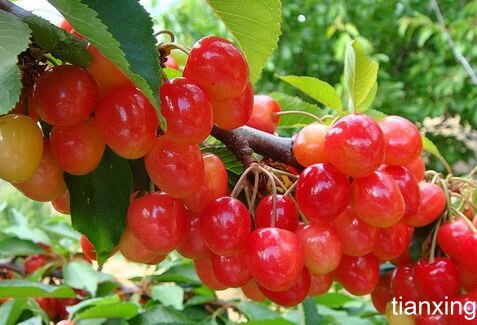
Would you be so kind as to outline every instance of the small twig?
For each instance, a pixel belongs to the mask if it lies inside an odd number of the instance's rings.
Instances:
[[[0,0],[0,9],[7,12],[11,13],[18,17],[22,19],[33,15],[33,14],[26,10],[7,0]]]

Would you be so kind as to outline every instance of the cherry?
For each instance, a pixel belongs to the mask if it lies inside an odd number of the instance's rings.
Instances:
[[[35,254],[37,255],[32,255],[25,258],[24,265],[25,272],[28,274],[32,273],[49,262],[48,260],[48,256],[41,254]]]
[[[203,153],[202,156],[204,167],[204,179],[201,185],[201,187],[190,195],[183,198],[185,205],[192,211],[197,213],[202,212],[209,203],[213,200],[227,195],[228,191],[228,178],[227,171],[224,164],[220,158],[211,153]]]
[[[32,94],[28,97],[23,93],[22,93],[19,100],[16,104],[14,108],[7,113],[10,114],[22,115],[30,117],[33,121],[37,122],[39,121],[39,117],[35,110],[31,105],[32,101]],[[29,99],[27,101],[26,98],[28,98]]]
[[[211,254],[210,259],[212,266],[213,271],[218,281],[228,287],[240,287],[245,285],[252,279],[252,275],[250,273],[245,256],[242,254],[226,257],[228,256],[222,256]]]
[[[371,294],[371,299],[374,306],[379,313],[385,314],[387,304],[390,302],[393,297],[393,292],[391,286],[391,274],[390,272],[380,275],[379,281],[376,287]]]
[[[80,302],[79,299],[75,298],[68,298],[64,299],[59,299],[57,300],[55,305],[58,318],[63,319],[68,318],[69,314],[70,313],[66,310],[66,306],[67,307],[78,304]]]
[[[127,217],[127,224],[133,235],[148,249],[159,255],[164,255],[175,249],[180,242],[184,237],[186,231],[185,208],[181,202],[162,192],[155,192],[134,200],[129,207]]]
[[[221,197],[209,203],[201,215],[199,224],[200,230],[205,241],[210,250],[217,255],[230,256],[237,255],[246,245],[251,228],[251,220],[246,206],[240,201],[231,197]]]
[[[205,258],[203,259],[197,259],[193,261],[194,266],[197,274],[202,283],[208,287],[213,290],[223,290],[228,288],[218,280],[215,275],[213,271],[212,265],[210,259]]]
[[[477,312],[477,298],[475,292],[465,294],[461,295],[455,298],[451,301],[449,303],[450,306],[455,306],[453,314],[448,314],[446,318],[446,325],[477,325],[477,320],[476,316]]]
[[[182,198],[190,195],[200,189],[204,181],[205,170],[201,152],[197,145],[178,144],[165,135],[157,138],[151,151],[145,157],[145,165],[147,173],[158,187],[163,191],[176,198]]]
[[[427,259],[423,258],[419,260],[414,264],[413,271],[416,285],[424,297],[425,298],[432,301],[441,301],[448,298],[451,299],[457,295],[459,288],[459,276],[457,268],[453,261],[444,257],[439,257],[431,261]]]
[[[293,231],[298,227],[298,211],[293,201],[288,196],[282,195],[276,195],[276,204],[275,227],[281,228]],[[262,228],[271,227],[274,215],[273,210],[273,195],[266,195],[259,203],[255,212],[255,228]]]
[[[322,275],[318,274],[311,274],[311,282],[310,289],[307,296],[314,297],[324,294],[330,290],[333,280],[333,278],[331,274],[326,274]]]
[[[415,159],[411,162],[407,164],[403,165],[409,169],[414,176],[418,182],[422,180],[423,180],[425,172],[425,165],[423,160],[419,155],[419,157]]]
[[[477,273],[477,263],[474,261],[477,261],[477,233],[472,233],[472,234],[460,242],[460,248],[463,255],[463,258],[460,259],[460,261],[464,267],[468,268],[471,271]]]
[[[472,231],[470,227],[465,220],[461,219],[456,219],[444,224],[439,227],[437,235],[437,242],[440,248],[450,257],[456,260],[464,259],[467,252],[462,249],[461,245],[467,237],[472,236]]]
[[[313,123],[306,126],[297,133],[293,143],[293,152],[296,159],[300,165],[307,167],[317,163],[323,163],[328,162],[324,145],[325,138],[328,128],[328,126],[318,123]]]
[[[32,104],[43,121],[56,126],[71,126],[79,123],[87,119],[94,109],[96,104],[98,88],[95,82],[86,71],[79,67],[71,65],[61,65],[50,69],[41,74],[35,84],[32,100]]]
[[[415,316],[413,315],[409,315],[404,313],[400,313],[399,310],[394,310],[395,306],[394,308],[391,303],[386,306],[385,316],[386,318],[386,324],[393,325],[415,325]]]
[[[55,319],[58,317],[56,304],[56,300],[53,298],[36,298],[35,300],[43,311],[46,313],[49,319]]]
[[[350,205],[332,222],[335,228],[342,244],[343,253],[350,256],[363,256],[371,253],[375,244],[377,236],[377,228],[369,225],[365,222],[358,218],[351,206]]]
[[[408,218],[416,213],[419,205],[420,199],[420,193],[419,184],[410,170],[403,166],[388,166],[384,165],[379,169],[387,174],[393,178],[399,188],[404,200],[405,206],[405,210],[403,218]]]
[[[379,125],[382,129],[386,145],[385,146],[385,163],[389,165],[403,165],[411,162],[420,156],[422,149],[422,139],[418,129],[413,123],[403,117],[391,115],[386,117],[379,122]]]
[[[408,236],[408,227],[405,223],[400,223],[393,226],[386,228],[382,228],[378,230],[377,238],[373,250],[373,254],[383,261],[390,260],[394,259],[400,256],[405,252],[409,245],[412,238]]]
[[[302,245],[304,256],[304,262],[306,267],[314,274],[326,274],[335,270],[340,263],[342,255],[342,244],[336,231],[331,225],[323,224],[311,224],[298,228],[295,233]]]
[[[77,32],[76,31],[73,27],[67,20],[63,18],[58,26],[67,32],[74,35],[79,38],[84,38],[82,35]]]
[[[53,208],[57,211],[63,214],[70,214],[70,198],[69,191],[65,191],[64,193],[55,199],[51,201]]]
[[[244,91],[239,95],[237,97],[218,100],[212,100],[213,112],[213,119],[215,124],[221,128],[226,129],[233,129],[245,125],[248,121],[252,112],[254,98],[252,85],[248,83]]]
[[[304,258],[300,241],[295,234],[287,230],[278,228],[261,228],[254,231],[247,240],[248,244],[245,252],[250,272],[258,283],[262,286],[270,290],[277,291],[283,291],[292,287],[296,282],[302,273],[304,264]]]
[[[52,152],[61,168],[65,171],[70,174],[79,176],[87,174],[93,171],[99,164],[102,158],[105,148],[105,143],[97,128],[94,118],[74,126],[66,127],[56,126],[52,128],[50,135],[50,141]]]
[[[296,187],[296,200],[301,210],[310,222],[326,223],[331,221],[337,217],[346,207],[350,201],[351,193],[351,186],[346,176],[329,164],[315,164],[305,169],[301,174]]]
[[[413,272],[413,268],[411,264],[402,264],[397,266],[392,277],[391,284],[394,296],[400,300],[404,302],[412,301],[415,302],[423,301],[424,299],[416,284],[415,277]]]
[[[325,138],[325,149],[326,155],[331,163],[339,170],[348,176],[361,177],[369,175],[384,162],[384,152],[385,143],[383,134],[378,124],[368,116],[361,114],[351,114],[341,118],[329,128]]]
[[[204,141],[209,135],[213,125],[212,106],[203,90],[193,82],[181,77],[172,80],[163,84],[160,88],[161,108],[161,112],[167,123],[167,128],[165,132],[171,139],[179,143],[190,144],[198,144]]]
[[[64,173],[52,154],[50,144],[45,139],[43,147],[43,155],[40,164],[31,178],[23,182],[14,184],[15,187],[27,197],[35,201],[46,202],[54,200],[65,192],[67,188],[63,177]]]
[[[431,223],[437,219],[444,211],[446,207],[447,202],[445,193],[439,186],[435,184],[422,182],[420,185],[420,197],[421,197],[417,212],[404,221],[413,227],[422,227],[427,225]]]
[[[12,114],[0,116],[0,160],[2,163],[0,166],[0,178],[6,181],[13,183],[23,182],[31,178],[40,164],[42,159],[43,147],[43,138],[41,130],[35,122],[27,116]]]
[[[247,284],[241,287],[241,289],[244,295],[251,300],[259,302],[263,301],[267,299],[265,296],[260,290],[256,281],[252,278]]]
[[[274,134],[281,116],[274,114],[281,111],[281,108],[277,101],[271,97],[267,95],[255,95],[253,101],[253,107],[252,112],[246,126],[254,127],[253,128],[261,130],[268,133]]]
[[[187,258],[194,259],[200,259],[209,257],[209,250],[204,240],[199,228],[200,216],[186,209],[186,225],[185,232],[183,240],[179,243],[177,247],[177,251],[183,256]]]
[[[345,289],[352,294],[359,296],[369,294],[376,288],[379,280],[379,264],[378,260],[374,255],[368,254],[368,255],[357,257],[343,255],[339,266],[334,272],[335,279],[342,284]]]
[[[423,315],[416,314],[418,315],[414,315],[414,317],[415,325],[447,325],[446,316],[444,315],[429,315],[421,314]]]
[[[175,59],[173,57],[169,56],[167,58],[166,56],[166,61],[164,63],[165,66],[172,69],[177,70],[179,70],[179,66]]]
[[[137,89],[133,86],[127,85],[122,87],[116,88],[103,97],[96,109],[95,115],[98,128],[105,140],[107,145],[116,153],[120,156],[127,159],[137,159],[142,157],[151,150],[154,144],[159,121],[155,109],[146,97]]]
[[[260,290],[267,298],[276,303],[282,306],[289,307],[294,306],[298,304],[304,300],[307,296],[310,289],[311,283],[311,277],[309,271],[305,267],[294,285],[288,289],[283,291],[273,291],[266,288],[258,284]]]
[[[476,289],[477,289],[477,274],[468,268],[466,266],[457,264],[457,266],[459,273],[459,282],[461,286],[462,287],[468,292],[472,291]]]
[[[227,40],[216,36],[209,36],[201,39],[194,44],[189,55],[184,69],[183,76],[188,79],[198,84],[207,94],[210,100],[216,100],[236,97],[240,95],[247,85],[249,77],[249,71],[246,59],[239,49],[233,44]]]
[[[150,262],[157,260],[158,258],[162,260],[166,257],[153,251],[146,248],[133,234],[127,227],[123,232],[120,239],[119,245],[119,250],[124,257],[128,260],[132,262],[148,264],[153,264]]]
[[[90,261],[94,261],[97,259],[96,252],[96,251],[93,245],[85,235],[81,235],[80,242],[81,248],[85,257]]]

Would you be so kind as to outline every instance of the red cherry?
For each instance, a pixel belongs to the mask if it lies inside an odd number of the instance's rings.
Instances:
[[[65,191],[64,194],[51,201],[53,208],[60,213],[65,214],[70,214],[70,198],[69,191]]]
[[[335,279],[342,284],[344,288],[352,294],[359,296],[369,294],[376,288],[379,280],[379,264],[378,259],[373,255],[369,254],[361,257],[354,257],[343,255],[339,266],[334,272]]]
[[[300,165],[307,167],[317,163],[323,163],[328,162],[324,145],[325,137],[329,126],[317,123],[313,123],[306,126],[297,133],[293,143],[293,152],[296,159]]]
[[[32,105],[33,100],[32,99],[32,95],[29,96],[27,101],[24,99],[28,96],[22,93],[20,98],[19,100],[13,109],[8,112],[8,114],[13,114],[29,116],[35,123],[39,121],[39,117],[36,111]]]
[[[56,304],[56,300],[53,298],[36,298],[35,300],[43,311],[46,313],[49,319],[55,319],[58,317]]]
[[[446,324],[449,325],[477,325],[477,298],[475,292],[465,294],[461,295],[448,302],[450,306],[456,306],[453,309],[453,313],[447,315]],[[461,305],[462,306],[462,310],[459,309]]]
[[[148,249],[159,255],[164,255],[175,249],[180,242],[184,237],[186,231],[185,216],[185,209],[182,203],[175,199],[165,193],[160,192],[156,192],[134,200],[129,207],[127,217],[127,225],[135,237]]]
[[[185,66],[183,74],[184,77],[198,84],[208,95],[209,99],[216,100],[236,97],[240,95],[247,85],[249,77],[249,70],[245,57],[235,45],[225,39],[215,36],[209,36],[203,38],[196,42],[192,48]]]
[[[423,180],[425,172],[425,164],[422,158],[419,155],[419,157],[415,159],[411,162],[405,165],[404,166],[409,169],[414,176],[418,182],[422,180]]]
[[[462,252],[463,256],[460,261],[464,267],[468,268],[471,271],[477,273],[477,233],[472,233],[472,234],[460,242],[460,248]]]
[[[420,156],[422,149],[422,139],[418,129],[413,123],[403,117],[391,115],[386,117],[379,122],[379,125],[382,129],[386,145],[385,148],[385,163],[389,165],[403,165],[411,162]]]
[[[418,315],[414,315],[415,324],[418,325],[447,325],[446,316],[444,315],[424,315],[426,314],[421,315],[417,314]]]
[[[196,272],[198,276],[202,283],[208,287],[213,290],[223,290],[227,288],[224,284],[220,283],[220,282],[216,277],[213,271],[212,265],[210,259],[205,258],[203,259],[195,260],[193,261]]]
[[[385,143],[382,131],[377,123],[368,116],[361,114],[351,114],[341,118],[329,128],[325,138],[325,152],[329,160],[335,167],[348,176],[361,177],[369,175],[381,165],[384,161],[384,151]]]
[[[276,195],[276,204],[275,227],[276,227],[293,231],[298,227],[298,212],[296,207],[292,200],[288,196],[282,195]],[[272,226],[272,220],[274,216],[273,211],[273,195],[268,195],[259,202],[255,212],[255,228],[264,228]]]
[[[163,258],[164,260],[165,256],[156,253],[146,248],[132,233],[127,227],[123,232],[121,236],[120,241],[118,246],[121,253],[128,261],[139,263],[150,264],[154,264],[150,262]]]
[[[190,144],[198,144],[204,141],[209,135],[213,126],[212,106],[203,90],[193,82],[181,77],[172,80],[163,84],[160,88],[161,108],[161,112],[167,123],[167,128],[165,132],[171,139],[179,143]]]
[[[461,245],[466,238],[472,235],[472,231],[470,227],[467,222],[462,219],[456,219],[444,224],[439,227],[437,235],[437,242],[440,248],[450,257],[457,260],[465,259],[467,252],[462,249]]]
[[[218,281],[228,287],[240,287],[245,285],[253,278],[249,271],[245,256],[241,254],[234,256],[229,257],[212,254],[210,257],[211,262],[213,271]]]
[[[392,226],[398,223],[403,217],[405,209],[404,199],[396,183],[391,176],[379,171],[375,171],[369,176],[354,179],[352,183],[352,206],[359,218],[371,225],[377,227],[384,228]]]
[[[169,56],[167,58],[166,56],[166,61],[164,63],[165,66],[172,69],[177,70],[179,70],[179,66],[175,59],[173,57]]]
[[[439,257],[431,261],[427,259],[421,259],[416,262],[413,268],[413,273],[415,277],[415,281],[416,285],[425,298],[432,301],[441,301],[445,299],[452,299],[457,295],[459,288],[459,276],[457,268],[453,261],[444,257]]]
[[[301,210],[310,222],[326,223],[331,221],[337,217],[346,207],[350,201],[351,193],[351,187],[349,181],[344,175],[329,164],[315,164],[305,169],[301,174],[296,187],[296,200]]]
[[[267,299],[263,293],[260,290],[256,281],[252,278],[247,284],[241,287],[242,291],[246,297],[250,299],[251,300],[259,302],[263,301]]]
[[[246,206],[240,201],[231,197],[222,197],[211,202],[206,208],[201,215],[199,225],[202,235],[207,245],[212,252],[218,255],[229,256],[237,255],[245,246],[251,230],[251,220]]]
[[[163,191],[176,198],[182,198],[190,195],[200,189],[204,179],[205,170],[201,152],[197,145],[178,144],[172,140],[167,136],[160,136],[155,141],[153,148],[145,157],[145,166],[148,174],[157,186]]]
[[[254,98],[252,85],[249,82],[244,91],[237,97],[218,100],[212,100],[213,112],[213,119],[215,124],[221,128],[226,129],[234,129],[245,125],[248,121],[252,112]]]
[[[388,272],[380,276],[378,284],[371,294],[371,299],[374,306],[379,313],[385,314],[387,305],[393,297],[393,292],[391,286],[391,273]]]
[[[204,240],[199,228],[200,216],[191,212],[187,210],[186,213],[186,228],[183,240],[179,243],[177,247],[177,251],[183,256],[187,258],[194,259],[200,259],[209,257],[209,250]]]
[[[410,301],[415,302],[423,301],[424,299],[416,284],[415,277],[413,272],[413,268],[411,264],[402,264],[397,266],[392,277],[391,284],[394,296],[399,300],[406,302]]]
[[[307,296],[310,289],[311,283],[311,277],[309,271],[305,267],[294,285],[288,289],[283,291],[272,291],[258,284],[259,288],[265,296],[273,302],[283,306],[288,307],[294,306],[302,302]]]
[[[253,106],[252,113],[246,125],[260,130],[269,133],[274,134],[278,125],[280,117],[279,115],[273,114],[281,111],[279,103],[271,97],[267,95],[255,95],[253,101]]]
[[[412,238],[408,236],[408,226],[402,222],[398,224],[387,228],[382,228],[378,230],[378,233],[374,248],[373,249],[373,254],[383,261],[390,260],[394,259],[402,255],[408,247]]]
[[[28,274],[32,273],[49,262],[48,260],[48,256],[42,255],[43,254],[39,254],[35,255],[32,255],[25,258],[24,265],[25,272]]]
[[[69,298],[65,299],[59,299],[57,300],[55,305],[57,314],[58,314],[58,318],[63,319],[68,318],[69,314],[70,313],[66,310],[66,306],[67,307],[78,304],[80,302],[79,299],[75,298]]]
[[[342,255],[342,245],[336,230],[331,225],[323,224],[311,224],[298,228],[295,233],[302,245],[304,256],[304,262],[306,267],[314,274],[326,274],[335,270],[340,263]]]
[[[338,235],[342,244],[343,253],[350,256],[363,256],[371,253],[375,244],[377,236],[377,228],[369,225],[365,222],[358,218],[351,206],[349,205],[333,222]]]
[[[422,182],[420,185],[420,197],[421,197],[417,212],[404,221],[413,227],[422,227],[427,225],[431,223],[437,219],[444,211],[446,207],[447,202],[445,192],[437,185],[431,183]]]
[[[190,195],[183,198],[183,200],[188,209],[197,213],[202,212],[209,203],[213,200],[227,195],[228,191],[228,178],[227,171],[224,164],[220,158],[211,153],[203,153],[202,156],[204,167],[204,179],[200,188]]]
[[[80,242],[81,248],[85,257],[90,261],[94,261],[97,259],[96,252],[96,251],[93,245],[85,235],[81,235]]]
[[[311,274],[311,282],[310,289],[307,296],[314,297],[324,294],[330,290],[333,280],[333,278],[331,274],[326,274],[322,275],[316,274]]]
[[[391,260],[390,262],[397,266],[404,264],[408,264],[412,263],[412,259],[411,257],[408,249],[406,249],[401,255],[396,258]],[[412,237],[413,236],[409,237],[412,238]]]
[[[462,287],[468,292],[472,291],[477,289],[477,274],[463,265],[457,265],[457,266],[459,273],[459,280],[461,287]]]
[[[295,234],[287,230],[278,228],[262,228],[256,230],[250,235],[246,252],[245,252],[250,271],[257,282],[262,286],[270,290],[277,291],[283,291],[292,287],[296,282],[303,271],[304,261],[301,244]]]
[[[79,123],[87,119],[94,109],[96,104],[98,88],[96,84],[86,71],[79,67],[71,65],[62,65],[50,69],[43,73],[36,81],[33,94],[32,103],[41,119],[49,124],[57,126],[71,126]]]
[[[159,122],[155,109],[146,97],[137,89],[133,86],[128,85],[114,89],[108,93],[98,104],[95,114],[97,125],[107,144],[113,151],[122,157],[128,159],[137,159],[142,157],[152,149],[154,143]]]

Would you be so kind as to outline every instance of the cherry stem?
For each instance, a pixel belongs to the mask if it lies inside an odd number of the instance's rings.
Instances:
[[[256,170],[259,165],[256,163],[252,163],[243,173],[240,177],[230,195],[230,197],[236,198],[240,193],[244,186],[243,185],[243,184],[246,180],[247,175],[252,171]]]
[[[304,111],[290,110],[292,111],[286,111],[274,112],[273,111],[272,116],[292,115],[301,115],[309,117],[315,120],[321,124],[323,123],[323,119],[311,113]]]
[[[439,219],[436,224],[435,228],[434,229],[431,245],[429,260],[430,264],[434,262],[436,246],[437,244],[437,238],[438,230],[440,226],[442,219]]]
[[[156,38],[157,37],[160,35],[166,34],[167,35],[170,37],[170,42],[175,42],[175,36],[173,32],[169,30],[163,30],[159,31],[153,34]]]
[[[250,190],[249,186],[245,186],[244,191],[246,199],[249,209],[249,213],[252,219],[253,227],[255,227],[255,218],[253,206],[250,195]]]
[[[155,191],[155,185],[152,179],[150,179],[149,186],[149,193],[154,193]]]
[[[279,174],[285,175],[292,178],[298,178],[299,176],[282,170],[274,168],[270,166],[267,167],[268,169],[274,173]]]
[[[267,175],[271,183],[272,191],[272,214],[271,227],[274,228],[276,223],[277,205],[277,189],[274,177],[275,176],[266,169],[260,166],[259,167],[260,171]]]
[[[158,49],[161,50],[162,50],[166,53],[168,53],[172,50],[176,49],[180,50],[187,55],[189,55],[191,51],[190,49],[185,46],[182,45],[174,42],[169,42],[165,43],[162,43],[158,45]]]
[[[287,190],[284,194],[284,195],[291,196],[291,192],[294,190],[297,185],[297,182],[299,181],[295,181]]]
[[[474,233],[477,232],[477,230],[473,223],[461,212],[455,208],[453,206],[451,209],[454,214],[464,220],[464,222],[466,222],[469,227]]]
[[[444,192],[446,197],[446,202],[447,214],[450,219],[453,220],[452,217],[451,211],[452,205],[451,200],[451,196],[450,194],[447,185],[449,184],[443,179],[439,179],[439,181],[440,185]]]
[[[460,177],[452,177],[448,180],[451,182],[453,182],[453,181],[467,184],[474,188],[477,188],[477,182],[472,180],[467,179]]]
[[[288,196],[290,199],[294,204],[302,220],[306,223],[308,223],[308,219],[305,217],[298,204],[295,198],[290,194],[292,190],[296,187],[297,181],[296,181],[287,189],[286,187],[276,175],[273,175],[276,180],[283,189],[285,189],[285,191],[283,195]]]
[[[251,209],[251,213],[254,213],[255,203],[258,194],[259,180],[259,172],[256,170],[254,170],[254,184],[251,201],[251,206],[250,204],[249,209]]]
[[[477,205],[472,202],[469,198],[459,193],[453,192],[451,192],[451,196],[453,196],[457,197],[461,199],[461,203],[459,206],[458,210],[460,211],[464,204],[469,204],[473,209],[477,210]]]
[[[473,168],[472,170],[468,175],[469,178],[473,177],[477,172],[477,167]]]

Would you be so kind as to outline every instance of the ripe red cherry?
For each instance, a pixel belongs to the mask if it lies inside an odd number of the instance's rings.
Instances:
[[[69,191],[65,191],[64,194],[61,195],[55,199],[51,201],[53,208],[57,211],[63,214],[70,214],[70,200]]]
[[[52,298],[36,298],[35,300],[43,311],[46,313],[49,319],[55,319],[58,317],[56,303],[56,299]]]
[[[422,149],[422,139],[418,129],[412,122],[402,117],[392,115],[386,117],[379,122],[379,125],[382,129],[386,145],[385,146],[385,163],[389,165],[403,165],[411,162],[420,156]]]
[[[390,302],[393,297],[393,292],[391,286],[391,273],[388,272],[380,276],[378,284],[371,294],[371,299],[374,306],[379,313],[385,314],[386,310],[386,305]]]
[[[456,260],[460,260],[466,258],[467,252],[462,249],[461,245],[467,237],[472,236],[472,231],[470,227],[465,220],[461,219],[456,219],[444,224],[439,227],[437,235],[437,242],[440,248],[450,257]]]
[[[121,253],[126,259],[132,262],[141,263],[147,264],[157,259],[160,255],[146,248],[132,233],[127,227],[123,232],[118,246]]]
[[[415,283],[419,290],[426,299],[433,301],[441,301],[445,299],[451,299],[456,296],[460,288],[459,281],[459,276],[457,268],[453,261],[448,258],[443,257],[439,257],[431,261],[427,259],[421,259],[416,262],[413,268],[413,273],[415,277]]]
[[[393,274],[391,282],[393,293],[396,298],[405,302],[411,301],[416,302],[424,300],[424,299],[416,284],[412,264],[402,264],[397,266]]]
[[[35,123],[39,121],[39,117],[36,111],[32,105],[32,96],[31,94],[28,98],[28,102],[26,99],[27,96],[23,93],[22,93],[20,98],[18,102],[16,103],[15,107],[8,112],[8,114],[12,114],[28,116],[32,119]]]
[[[275,114],[276,113],[281,111],[279,103],[271,97],[267,95],[255,95],[253,101],[253,106],[252,113],[246,125],[255,128],[271,134],[275,133],[277,126],[279,122],[280,116]]]
[[[328,162],[325,151],[324,142],[328,126],[318,123],[313,123],[306,126],[297,133],[293,143],[293,152],[296,159],[300,165],[307,167],[314,164]]]
[[[52,128],[50,135],[50,141],[52,152],[61,168],[70,174],[79,176],[87,174],[93,171],[99,164],[103,155],[105,147],[105,143],[102,136],[98,130],[94,118],[74,126],[68,127],[62,127],[56,126]]]
[[[326,223],[331,221],[337,217],[346,207],[350,201],[351,193],[351,187],[348,178],[329,164],[315,164],[305,169],[301,174],[296,187],[296,200],[301,210],[310,222]]]
[[[127,217],[127,225],[135,237],[140,240],[146,248],[153,251],[158,255],[164,255],[175,249],[182,239],[184,238],[186,226],[185,221],[185,208],[181,202],[162,192],[156,192],[134,200],[129,207]]]
[[[306,267],[314,274],[326,274],[335,270],[340,263],[342,255],[342,244],[336,231],[331,225],[325,224],[310,224],[298,228],[295,233],[302,245],[304,256],[304,262]]]
[[[128,159],[135,159],[140,158],[150,151],[154,144],[159,123],[156,111],[147,98],[137,89],[133,86],[128,85],[114,89],[108,93],[98,104],[95,114],[97,125],[107,144],[113,151],[122,157]]]
[[[477,289],[477,274],[465,266],[461,264],[457,264],[457,266],[459,274],[459,282],[461,286],[462,287],[468,292],[472,291]]]
[[[241,289],[243,293],[248,299],[259,302],[263,301],[267,299],[265,296],[260,290],[256,281],[252,278],[247,284],[241,287]]]
[[[203,153],[202,156],[204,167],[204,179],[199,189],[190,195],[183,198],[183,200],[188,209],[197,213],[202,212],[209,203],[215,199],[221,197],[226,196],[228,192],[228,178],[227,171],[224,164],[220,158],[211,153]]]
[[[282,291],[272,291],[264,287],[259,284],[259,288],[266,297],[272,301],[282,306],[289,307],[294,306],[298,304],[304,300],[307,296],[310,289],[311,283],[311,277],[309,271],[304,267],[302,273],[294,285],[290,288],[286,290]]]
[[[212,266],[213,271],[218,281],[228,287],[240,287],[245,285],[253,278],[248,268],[245,256],[242,254],[237,255],[228,257],[211,254],[210,259]]]
[[[324,294],[330,290],[333,280],[333,278],[331,274],[326,274],[322,275],[316,274],[311,274],[311,282],[310,289],[307,296],[314,297]]]
[[[214,36],[209,36],[203,38],[196,42],[192,48],[184,69],[183,76],[188,79],[198,84],[207,94],[210,100],[216,100],[236,97],[240,95],[247,85],[249,78],[249,71],[247,62],[244,56],[238,48],[230,42],[222,38]]]
[[[48,260],[48,256],[42,255],[43,254],[39,254],[35,255],[32,255],[25,258],[24,265],[25,272],[28,274],[32,273],[49,262]]]
[[[203,90],[193,82],[181,77],[172,80],[163,84],[160,88],[161,108],[161,112],[167,123],[167,128],[165,132],[171,139],[179,143],[190,144],[198,144],[204,141],[209,135],[213,126],[212,106]]]
[[[82,235],[80,239],[80,244],[84,255],[89,261],[93,261],[97,259],[96,253],[95,249],[93,245],[85,235]]]
[[[172,69],[177,70],[179,70],[179,66],[175,59],[173,57],[169,56],[167,58],[166,56],[166,61],[164,63],[165,66]]]
[[[195,145],[179,144],[170,139],[169,137],[164,135],[157,138],[151,151],[145,157],[145,166],[148,174],[156,185],[163,191],[176,198],[182,198],[190,195],[201,188],[204,181],[204,165],[199,147]]]
[[[445,315],[426,315],[424,314],[420,315],[418,314],[414,316],[415,325],[448,325],[448,322]]]
[[[473,272],[477,273],[477,233],[473,233],[463,240],[460,244],[460,248],[464,256],[463,257],[460,262],[467,268]]]
[[[220,282],[216,277],[213,271],[212,265],[210,259],[206,258],[202,259],[194,260],[193,263],[197,274],[202,283],[208,287],[213,290],[223,290],[227,288],[224,284],[220,283]]]
[[[363,256],[371,253],[375,244],[377,236],[377,228],[369,225],[365,222],[358,218],[351,206],[349,206],[332,222],[335,228],[342,244],[343,253],[350,256]]]
[[[383,228],[389,227],[398,223],[403,217],[405,210],[405,205],[403,197],[396,183],[391,176],[379,171],[375,171],[369,176],[354,179],[352,183],[352,206],[358,217],[373,226]]]
[[[418,182],[422,180],[423,180],[425,172],[425,165],[423,160],[420,156],[411,162],[405,165],[406,169],[407,167],[415,177]]]
[[[340,119],[328,129],[325,139],[325,147],[326,155],[331,163],[338,169],[346,175],[356,177],[361,177],[369,175],[381,165],[384,161],[384,153],[385,141],[381,130],[378,124],[368,116],[361,114],[350,114]]]
[[[292,200],[288,196],[282,195],[276,195],[276,204],[275,227],[276,227],[293,231],[298,227],[298,212],[296,207]],[[255,228],[264,228],[272,226],[272,220],[274,216],[273,211],[273,195],[268,195],[259,202],[255,212]]]
[[[401,256],[408,247],[411,239],[408,235],[408,226],[402,222],[398,224],[387,228],[378,229],[378,232],[374,248],[373,249],[373,254],[383,261],[391,260]]]
[[[207,245],[212,252],[218,255],[229,256],[237,255],[246,245],[251,229],[251,219],[246,206],[240,201],[231,197],[222,197],[211,202],[202,213],[200,217],[199,227],[203,237]]]
[[[301,244],[295,234],[287,230],[278,228],[263,228],[253,231],[248,240],[247,251],[245,252],[250,271],[257,282],[262,286],[270,290],[277,291],[283,291],[292,287],[296,282],[302,273],[304,264],[304,259]]]
[[[200,259],[209,257],[209,250],[204,240],[199,228],[200,216],[187,210],[185,220],[186,218],[186,225],[185,232],[183,240],[179,243],[177,247],[177,251],[183,256],[187,258],[194,259]]]
[[[212,100],[213,110],[213,119],[215,124],[221,128],[226,129],[233,129],[245,125],[248,121],[252,112],[254,98],[252,85],[249,82],[244,91],[237,97],[218,100]]]
[[[399,188],[404,200],[405,206],[405,210],[403,218],[409,217],[416,213],[419,205],[420,199],[420,193],[419,184],[410,170],[403,166],[382,166],[379,170],[384,172],[393,178]]]
[[[455,306],[453,314],[447,315],[446,320],[447,325],[477,325],[477,317],[474,316],[477,315],[477,296],[475,292],[471,292],[469,293],[463,294],[455,298],[451,301],[449,301],[449,306]],[[462,310],[460,312],[460,308],[456,306],[462,306]]]
[[[96,105],[98,88],[96,84],[86,71],[79,67],[71,65],[61,65],[48,70],[41,75],[35,83],[33,95],[33,105],[41,119],[52,125],[63,126],[71,126],[86,120],[93,111]]]
[[[337,269],[333,273],[336,280],[342,284],[344,288],[352,294],[359,296],[369,294],[376,288],[379,280],[379,264],[378,259],[373,255],[369,254],[361,257],[353,257],[345,255],[342,256],[341,262]]]
[[[447,203],[445,193],[438,185],[430,183],[423,182],[419,184],[420,190],[420,202],[416,213],[405,220],[406,223],[412,226],[417,227],[421,227],[429,224],[436,220],[444,211]]]

